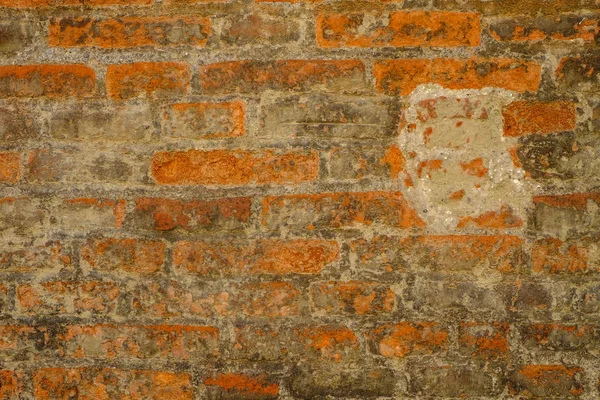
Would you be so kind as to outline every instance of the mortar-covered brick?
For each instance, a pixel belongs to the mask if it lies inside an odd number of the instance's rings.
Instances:
[[[0,0],[0,399],[170,400],[265,399],[600,399],[597,359],[600,340],[600,191],[599,0]]]

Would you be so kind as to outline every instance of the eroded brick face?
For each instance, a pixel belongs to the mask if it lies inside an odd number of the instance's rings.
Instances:
[[[42,400],[459,399],[600,399],[599,367],[600,317],[600,1],[594,0],[0,0],[0,399]]]

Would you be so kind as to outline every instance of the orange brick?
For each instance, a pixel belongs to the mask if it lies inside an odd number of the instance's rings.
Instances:
[[[250,217],[251,209],[251,197],[241,197],[239,198],[224,198],[216,200],[200,201],[188,201],[158,198],[138,198],[136,202],[136,213],[139,221],[139,225],[160,231],[168,231],[179,227],[186,230],[205,229],[220,227],[227,229],[234,229],[243,227]]]
[[[177,360],[204,359],[218,354],[219,329],[207,326],[154,325],[150,326],[124,325],[70,325],[65,328],[65,332],[58,335],[60,355],[64,357],[84,359],[152,359]]]
[[[318,355],[317,359],[326,360],[332,360],[338,362],[349,360],[357,360],[361,357],[360,348],[357,337],[353,331],[345,326],[329,325],[311,326],[296,329],[294,333],[294,340],[300,343],[298,350],[292,349],[293,353],[294,358],[300,357],[307,358],[314,352]],[[292,348],[294,344],[289,344]]]
[[[518,137],[531,134],[542,134],[557,133],[574,130],[576,126],[576,104],[567,102],[536,102],[518,101],[510,104],[503,110],[504,124],[504,136],[514,137]]]
[[[574,397],[583,394],[584,390],[583,380],[584,378],[584,373],[582,368],[576,366],[556,365],[526,365],[519,369],[512,380],[509,384],[510,394],[515,394],[526,393],[531,396],[544,398],[553,397]]]
[[[234,61],[205,65],[200,68],[201,84],[206,94],[245,93],[260,92],[268,89],[277,90],[308,90],[316,88],[324,88],[333,91],[356,91],[356,89],[364,89],[365,81],[365,69],[363,63],[357,60],[278,60],[276,61]]]
[[[70,65],[30,65],[0,66],[0,98],[21,97],[46,97],[53,98],[76,97],[91,97],[95,91],[95,73],[91,68],[80,64],[72,64]]]
[[[474,13],[439,12],[417,11],[396,11],[388,13],[319,14],[317,18],[317,41],[320,46],[328,48],[341,47],[408,47],[417,46],[438,47],[477,46],[480,42],[480,24],[479,15]],[[386,22],[382,28],[379,24],[371,24],[372,19]]]
[[[158,97],[174,97],[184,95],[188,93],[190,84],[191,74],[190,66],[184,63],[168,62],[141,62],[132,64],[110,65],[107,67],[106,78],[106,83],[108,96],[115,99],[126,99],[138,97],[147,97],[151,98]]]
[[[489,170],[485,165],[482,158],[478,158],[467,162],[461,162],[460,165],[464,172],[468,175],[475,176],[480,178],[485,176]]]
[[[290,228],[312,229],[319,228],[337,228],[380,224],[404,229],[424,227],[425,224],[404,198],[401,192],[349,192],[347,193],[329,193],[300,195],[270,196],[263,199],[263,207],[262,224],[273,228],[284,225]]]
[[[333,281],[317,284],[311,287],[311,294],[314,305],[319,310],[328,314],[347,314],[372,315],[389,313],[393,310],[395,303],[395,294],[388,286],[380,284],[368,282],[350,281],[346,282]]]
[[[21,178],[22,174],[21,165],[22,159],[20,153],[10,152],[0,152],[0,183],[4,183],[11,184],[17,183]]]
[[[141,274],[148,274],[157,272],[161,270],[164,262],[165,243],[158,241],[131,239],[118,239],[110,238],[108,239],[90,239],[81,249],[81,255],[87,266],[92,270],[136,273]]]
[[[534,196],[533,199],[534,204],[543,204],[550,207],[559,208],[569,208],[581,211],[585,211],[587,208],[588,201],[593,201],[600,204],[600,193],[595,193],[575,193],[559,195],[546,195]]]
[[[286,282],[266,282],[264,283],[252,283],[241,285],[235,300],[236,303],[243,313],[249,316],[260,317],[283,317],[299,315],[301,311],[301,300],[302,294],[297,288]]]
[[[245,133],[245,104],[239,100],[234,102],[210,103],[195,103],[173,104],[166,107],[163,114],[163,128],[166,135],[171,137],[197,139],[213,139],[243,136]]]
[[[503,358],[507,356],[509,351],[509,344],[507,337],[510,328],[507,323],[494,323],[490,324],[470,322],[461,322],[459,332],[459,344],[463,353],[472,356],[488,358],[502,357]]]
[[[23,382],[24,378],[23,373],[15,371],[9,370],[0,370],[0,398],[5,399],[16,399],[21,397],[23,392]]]
[[[506,205],[502,205],[500,211],[492,211],[484,213],[476,217],[469,216],[461,218],[456,227],[460,229],[473,226],[484,229],[504,229],[521,227],[523,224],[523,220],[513,212],[512,208]]]
[[[329,264],[339,259],[339,244],[334,241],[302,239],[294,240],[263,240],[249,243],[221,242],[178,242],[173,252],[173,262],[175,271],[182,273],[190,273],[213,276],[231,276],[247,274],[317,274]]]
[[[18,272],[23,273],[32,272],[36,272],[44,270],[59,270],[63,268],[68,268],[71,264],[71,257],[59,241],[52,241],[40,246],[32,246],[28,248],[19,250],[13,249],[6,251],[0,251],[0,271],[7,272]]]
[[[427,322],[403,322],[396,324],[388,324],[368,332],[366,336],[373,351],[383,356],[401,358],[410,355],[420,355],[437,353],[447,349],[448,345],[448,331],[440,327],[437,323]]]
[[[534,62],[501,58],[497,59],[485,59],[481,58],[467,59],[403,59],[376,61],[374,65],[377,91],[392,95],[408,95],[421,84],[438,84],[449,89],[480,89],[486,87],[497,87],[518,92],[532,92],[538,89],[541,79],[541,66]]]
[[[194,396],[194,387],[191,376],[186,373],[178,373],[144,370],[123,370],[111,368],[46,368],[35,371],[33,379],[34,394],[36,399],[65,399],[70,398],[75,394],[80,400],[105,399],[163,399],[192,400]]]
[[[210,390],[218,388],[218,391],[224,392],[226,397],[231,396],[237,398],[260,399],[273,399],[278,397],[279,391],[279,385],[267,378],[264,374],[256,375],[250,375],[235,373],[222,373],[214,376],[205,378],[204,383]]]
[[[75,198],[64,200],[60,206],[55,212],[54,215],[59,221],[60,226],[64,229],[71,230],[98,228],[121,228],[125,215],[125,200],[100,199],[96,198]]]
[[[586,42],[594,42],[600,32],[599,26],[600,22],[596,16],[588,15],[583,18],[577,14],[562,14],[562,15],[531,18],[500,19],[491,23],[489,28],[490,34],[494,39],[501,41],[528,42],[536,42],[544,40],[559,40],[559,41],[580,39]],[[544,7],[553,8],[549,5]]]
[[[147,46],[179,46],[184,45],[200,47],[204,47],[210,33],[210,23],[208,18],[176,16],[178,17],[126,17],[114,19],[70,18],[52,19],[49,28],[49,45],[56,47],[89,47],[112,48],[129,48]]]
[[[154,155],[152,163],[152,175],[159,184],[172,184],[235,185],[258,184],[295,184],[314,180],[318,177],[319,165],[318,155],[317,151],[305,152],[293,152],[281,153],[269,150],[261,152],[255,152],[244,150],[215,150],[209,151],[192,150],[185,152],[162,152]]]
[[[591,266],[589,263],[588,248],[592,241],[588,239],[583,239],[579,241],[573,241],[565,242],[559,239],[550,238],[536,241],[533,246],[531,256],[532,268],[534,272],[555,274],[568,273],[582,273],[589,272]],[[594,270],[599,269],[595,265]]]

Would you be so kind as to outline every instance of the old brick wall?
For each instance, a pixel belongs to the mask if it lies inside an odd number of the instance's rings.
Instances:
[[[375,398],[600,399],[600,49],[600,2],[596,0],[271,0],[0,0],[0,399],[252,399]]]

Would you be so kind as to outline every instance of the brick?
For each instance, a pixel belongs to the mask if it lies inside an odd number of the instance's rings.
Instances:
[[[107,314],[115,310],[120,292],[119,287],[114,282],[80,281],[48,281],[50,282],[19,284],[16,290],[17,296],[17,307],[22,313],[30,315],[66,314],[79,314],[89,312]]]
[[[462,229],[462,228],[475,227],[483,229],[502,229],[517,228],[523,226],[523,221],[519,216],[514,213],[513,209],[509,206],[504,204],[498,211],[489,211],[475,217],[471,216],[462,217],[457,224],[457,228]]]
[[[52,354],[52,350],[50,332],[45,327],[37,326],[11,325],[0,325],[1,340],[0,341],[0,354],[5,361],[12,361],[37,360],[46,355]],[[1,392],[2,387],[0,387],[0,394]]]
[[[434,397],[447,398],[464,398],[490,396],[499,396],[503,390],[503,379],[498,374],[475,365],[457,365],[439,364],[434,367],[430,366],[410,365],[409,372],[408,394],[415,396],[422,395]]]
[[[173,252],[173,267],[175,271],[181,274],[191,273],[203,276],[233,276],[249,274],[317,274],[330,264],[338,260],[340,256],[338,243],[334,241],[299,239],[294,240],[263,240],[252,242],[178,242]]]
[[[232,355],[236,359],[241,359],[253,361],[275,361],[284,359],[289,355],[291,342],[289,331],[273,325],[269,323],[260,325],[244,323],[238,324],[234,327],[234,335],[233,344],[231,345]]]
[[[509,388],[512,394],[528,393],[536,397],[555,397],[568,398],[577,397],[584,393],[583,381],[584,377],[583,369],[575,366],[557,365],[526,365],[519,369],[509,383]]]
[[[504,136],[515,137],[532,134],[541,134],[558,133],[566,131],[574,131],[576,124],[576,107],[574,103],[564,102],[547,102],[549,103],[520,101],[514,102],[504,108],[503,112],[504,122]]]
[[[562,274],[574,274],[590,272],[596,272],[600,266],[596,261],[597,253],[595,241],[589,238],[585,238],[577,241],[564,241],[554,238],[537,240],[533,246],[531,253],[532,270],[539,273]]]
[[[396,11],[389,13],[370,13],[328,14],[320,13],[317,17],[317,43],[322,47],[328,48],[345,47],[412,47],[416,46],[437,47],[478,46],[480,42],[480,26],[479,15],[475,13],[436,12],[422,11]],[[385,21],[383,27],[370,21]]]
[[[20,153],[12,152],[0,152],[0,184],[15,184],[20,180],[22,175],[21,166],[22,159]]]
[[[510,2],[479,0],[434,0],[433,6],[436,8],[442,8],[448,10],[478,11],[487,15],[535,15],[539,14],[554,15],[565,12],[572,12],[584,9],[598,10],[598,4],[593,0],[529,0],[517,2]]]
[[[155,130],[152,124],[152,115],[149,105],[145,103],[131,104],[126,104],[99,102],[86,102],[66,105],[61,104],[59,108],[52,109],[49,124],[49,134],[55,140],[74,142],[79,141],[87,143],[92,142],[145,142],[151,140]]]
[[[560,88],[564,90],[581,87],[587,87],[592,88],[597,87],[600,81],[595,71],[600,62],[600,55],[591,54],[589,55],[582,55],[562,58],[555,72],[555,76]]]
[[[278,196],[271,196],[263,198],[263,205],[262,224],[271,228],[276,228],[285,226],[291,229],[331,229],[349,227],[376,225],[382,225],[405,229],[423,227],[424,223],[413,209],[409,205],[400,192],[349,192],[347,193],[331,193]]]
[[[121,359],[126,358],[150,360],[196,360],[214,356],[218,354],[219,329],[213,327],[203,326],[160,325],[152,326],[122,325],[71,325],[66,327],[65,332],[59,335],[59,351],[62,357],[82,359]]]
[[[461,272],[472,273],[479,270],[489,272],[495,271],[508,272],[518,270],[524,258],[521,239],[515,236],[502,235],[484,236],[462,235],[433,235],[429,236],[417,236],[403,239],[385,236],[377,236],[371,240],[358,239],[350,244],[351,253],[355,258],[356,269],[377,273],[417,271],[447,272]]]
[[[110,368],[93,368],[46,368],[35,371],[33,378],[33,385],[35,398],[43,398],[66,399],[74,395],[83,400],[116,398],[145,399],[171,399],[192,400],[194,396],[194,389],[191,376],[186,373],[180,373],[145,370],[126,370]]]
[[[318,176],[319,166],[318,153],[314,151],[281,152],[270,150],[259,152],[243,150],[214,150],[208,151],[190,150],[185,152],[161,152],[154,155],[152,163],[152,174],[155,180],[160,184],[190,185],[194,184],[209,185],[283,184],[296,184],[315,180]]]
[[[559,41],[580,39],[586,42],[592,42],[597,41],[599,19],[593,15],[589,15],[582,19],[580,15],[568,15],[548,16],[541,16],[534,18],[525,18],[519,17],[511,19],[502,19],[496,22],[490,23],[489,29],[491,36],[495,39],[501,41],[527,42],[526,41],[536,42],[544,40],[559,40]]]
[[[60,241],[49,241],[43,245],[20,249],[13,249],[0,251],[0,272],[13,272],[26,273],[44,271],[58,271],[71,268],[72,258],[69,253],[68,249],[64,248]]]
[[[90,239],[83,245],[80,251],[82,259],[83,268],[93,272],[95,270],[121,273],[152,274],[162,270],[164,261],[165,243],[159,241],[135,239],[120,239],[111,238],[107,239]]]
[[[318,89],[334,92],[355,92],[365,87],[365,71],[363,63],[357,60],[288,60],[266,61],[249,61],[232,61],[205,65],[200,67],[200,76],[202,88],[206,94],[251,93],[262,92],[268,90],[289,90],[302,91]]]
[[[214,139],[244,136],[245,132],[245,104],[241,101],[235,101],[233,102],[211,103],[185,103],[173,104],[165,107],[163,115],[163,131],[166,136],[174,138],[199,139]]]
[[[320,326],[308,326],[296,328],[289,344],[289,350],[293,359],[307,359],[313,362],[317,360],[321,362],[332,361],[336,363],[361,360],[362,356],[357,336],[352,330],[344,326],[332,325],[324,325]]]
[[[95,7],[111,6],[144,5],[150,5],[152,0],[0,0],[0,7],[12,7],[25,8],[46,7],[69,6],[79,6],[83,5]]]
[[[582,285],[577,288],[577,292],[573,299],[573,305],[576,310],[586,315],[591,315],[600,313],[600,285],[594,284],[589,285]]]
[[[373,353],[388,357],[401,358],[412,355],[422,355],[440,353],[448,348],[448,331],[440,326],[436,323],[426,322],[402,322],[395,324],[386,324],[370,331],[366,334],[369,347]]]
[[[579,351],[593,348],[597,342],[599,332],[595,327],[587,325],[577,325],[550,323],[539,323],[524,326],[521,330],[524,345],[528,348],[534,351],[544,350],[552,352],[561,351]]]
[[[187,94],[189,90],[191,75],[190,66],[184,63],[170,62],[139,62],[130,64],[112,65],[107,66],[106,79],[107,94],[110,98],[117,99],[127,99],[139,97],[154,98],[176,97]]]
[[[30,21],[18,21],[14,20],[12,21],[8,20],[0,22],[0,54],[15,54],[26,49],[28,47],[33,43],[34,36],[37,30],[35,24]]]
[[[435,317],[447,316],[450,312],[456,318],[479,317],[488,317],[492,315],[502,315],[506,312],[507,304],[506,295],[499,286],[482,283],[468,279],[457,277],[440,278],[436,276],[417,278],[409,287],[403,297],[404,301],[410,303],[412,309],[424,316]]]
[[[210,30],[209,18],[176,16],[178,17],[125,17],[117,19],[77,18],[71,18],[51,19],[49,27],[49,45],[55,47],[88,47],[111,48],[130,48],[148,46],[189,46],[204,47],[207,41]]]
[[[38,122],[34,115],[25,104],[3,104],[0,108],[0,141],[5,144],[23,144],[38,139],[40,134],[40,127]]]
[[[240,292],[236,297],[235,302],[239,306],[245,315],[257,317],[283,317],[299,315],[301,311],[301,293],[297,288],[286,282],[266,282],[264,283],[252,283],[243,285],[239,288]]]
[[[397,179],[402,176],[406,182],[411,178],[405,169],[406,165],[406,160],[404,155],[397,145],[386,147],[363,146],[335,147],[330,150],[328,154],[329,167],[328,174],[329,179],[343,180],[371,178],[380,179]]]
[[[438,84],[449,89],[481,89],[485,87],[495,87],[518,92],[533,92],[538,89],[541,78],[541,68],[539,64],[527,61],[501,58],[493,59],[474,58],[470,59],[450,59],[439,58],[435,59],[401,59],[376,61],[374,65],[374,73],[376,80],[376,87],[379,92],[391,95],[408,95],[421,84]]]
[[[595,208],[600,201],[600,195],[597,193],[573,193],[561,195],[543,195],[533,197],[534,208],[530,224],[537,232],[549,234],[558,237],[572,236],[578,234],[592,233],[600,229],[600,220],[596,217]]]
[[[214,200],[189,200],[191,201],[159,198],[137,198],[136,203],[136,211],[137,223],[141,228],[168,231],[178,228],[188,231],[202,230],[218,228],[229,230],[241,229],[249,220],[251,212],[251,198],[247,197],[225,198]]]
[[[219,38],[220,42],[226,46],[246,46],[251,45],[266,46],[283,46],[296,43],[301,39],[302,22],[288,14],[276,13],[257,12],[247,15],[233,15],[225,17],[223,21],[223,25],[220,31]]]
[[[382,397],[392,397],[395,391],[395,387],[397,379],[392,370],[383,368],[372,368],[367,367],[359,369],[349,369],[340,371],[336,370],[322,368],[295,370],[291,376],[289,385],[291,393],[295,398],[306,399],[318,398],[320,396],[331,396],[346,397],[366,399]]]
[[[268,378],[263,374],[250,375],[238,373],[222,373],[207,377],[203,381],[204,385],[208,387],[208,391],[214,398],[229,399],[273,399],[278,398],[279,392],[279,385]]]
[[[319,312],[334,315],[369,315],[388,314],[392,312],[394,308],[396,300],[396,294],[386,285],[369,282],[349,281],[345,282],[337,281],[331,281],[322,283],[314,284],[311,288],[311,296],[314,306]]]
[[[9,370],[0,370],[0,398],[7,399],[18,398],[24,394],[24,389],[23,391],[24,383],[24,378],[23,373],[17,371]]]
[[[499,358],[503,358],[507,357],[510,350],[510,345],[507,338],[510,328],[509,324],[500,322],[493,323],[461,322],[459,329],[459,338],[460,352],[469,357],[479,357],[487,359]]]
[[[353,140],[372,139],[386,139],[397,135],[397,118],[393,108],[393,104],[383,99],[354,97],[320,94],[300,94],[290,96],[261,99],[260,116],[261,135],[266,135],[279,137],[318,138],[328,137],[337,138],[349,138]]]
[[[0,199],[0,236],[5,243],[13,239],[20,238],[25,238],[29,240],[39,235],[39,231],[45,227],[47,223],[48,212],[40,203],[37,199],[22,197],[6,197]]]
[[[0,66],[0,98],[23,97],[40,97],[57,98],[80,97],[91,97],[95,91],[95,73],[91,68],[80,64],[72,64],[70,65],[30,65]]]
[[[72,232],[83,231],[88,231],[91,229],[99,229],[120,228],[124,218],[126,201],[121,199],[117,200],[92,198],[74,198],[63,200],[55,209],[53,215],[56,219],[56,223],[58,228]]]

